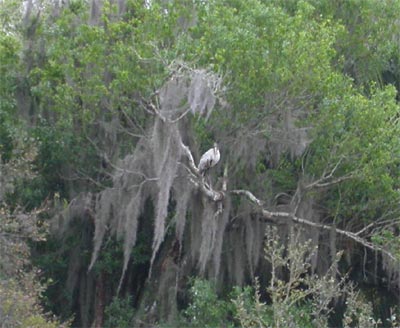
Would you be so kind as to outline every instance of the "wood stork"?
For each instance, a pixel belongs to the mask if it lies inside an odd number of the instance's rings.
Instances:
[[[214,143],[214,147],[205,152],[201,157],[200,162],[199,160],[198,168],[201,175],[204,176],[210,168],[214,166],[219,162],[220,158],[220,151],[219,151],[217,143]]]

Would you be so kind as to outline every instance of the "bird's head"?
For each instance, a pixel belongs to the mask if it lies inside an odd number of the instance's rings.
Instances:
[[[217,142],[214,142],[214,149],[218,149],[218,145]]]

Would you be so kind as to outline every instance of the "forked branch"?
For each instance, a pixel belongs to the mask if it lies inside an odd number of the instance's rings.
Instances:
[[[224,198],[224,193],[221,191],[216,191],[209,187],[202,178],[198,168],[195,163],[194,160],[193,156],[188,146],[187,146],[182,142],[181,141],[181,146],[184,153],[188,159],[189,169],[192,176],[192,177],[191,181],[197,185],[200,189],[206,196],[214,201],[220,201]]]
[[[249,191],[247,190],[231,190],[230,193],[237,195],[244,196],[257,206],[259,208],[263,218],[266,220],[270,220],[274,221],[275,219],[280,218],[287,219],[300,224],[312,227],[326,230],[331,231],[333,228],[337,234],[342,235],[348,238],[365,247],[378,252],[384,254],[394,261],[398,261],[394,255],[382,247],[378,245],[374,244],[363,238],[359,236],[359,233],[355,233],[337,228],[335,226],[317,223],[298,217],[294,213],[284,212],[271,211],[267,210],[263,207],[263,202],[260,200]]]

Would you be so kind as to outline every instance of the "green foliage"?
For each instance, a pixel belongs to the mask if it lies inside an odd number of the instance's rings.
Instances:
[[[63,324],[54,318],[50,318],[45,315],[39,304],[40,293],[42,286],[38,285],[36,281],[31,281],[31,285],[29,289],[22,289],[20,284],[21,282],[21,277],[19,283],[18,283],[12,279],[5,281],[0,281],[0,292],[2,296],[0,301],[1,311],[0,317],[3,327],[39,328],[50,328],[71,327],[69,322]],[[25,276],[24,279],[36,279],[36,278]]]
[[[194,118],[194,129],[198,142],[199,142],[201,151],[204,152],[211,148],[215,140],[213,138],[208,128],[208,127],[207,123],[205,119],[201,117],[196,117],[198,118]]]
[[[334,53],[332,46],[335,40],[335,35],[340,27],[332,21],[322,18],[318,20],[313,19],[313,7],[305,2],[300,2],[297,13],[291,17],[283,9],[271,4],[254,1],[241,2],[233,1],[212,1],[201,13],[199,24],[192,28],[194,39],[189,47],[196,47],[189,54],[197,55],[202,54],[201,60],[213,66],[216,71],[222,70],[227,74],[226,79],[229,86],[228,97],[238,115],[239,122],[243,123],[251,119],[262,117],[273,108],[263,108],[266,93],[272,95],[282,89],[290,93],[295,93],[306,88],[313,92],[321,88],[331,72],[330,61]]]
[[[278,236],[276,229],[272,229],[266,233],[265,256],[272,266],[271,278],[267,291],[271,303],[266,303],[261,300],[260,287],[256,280],[254,297],[249,299],[249,295],[244,293],[240,294],[233,301],[236,307],[236,315],[242,327],[329,327],[328,318],[332,310],[332,301],[337,300],[342,297],[346,298],[346,310],[342,319],[342,326],[347,327],[359,326],[366,327],[377,327],[381,320],[373,318],[377,315],[373,311],[371,302],[361,297],[352,284],[347,283],[336,275],[336,269],[341,254],[337,254],[332,265],[322,277],[310,272],[310,266],[309,262],[315,250],[308,241],[299,243],[298,236],[292,231],[292,236],[288,238],[288,244],[286,248]],[[288,275],[287,279],[282,279],[282,270],[287,270]]]
[[[227,300],[219,298],[210,282],[199,278],[195,278],[189,291],[191,300],[188,307],[183,312],[183,321],[179,324],[186,327],[237,327],[239,322],[242,327],[277,327],[274,320],[274,307],[261,302],[257,283],[255,293],[252,287],[245,287],[243,288],[235,287],[228,296]],[[299,327],[314,327],[312,323],[312,304],[306,301],[301,303],[294,305],[287,309],[288,313],[280,313],[282,315],[292,319],[294,324]]]
[[[15,36],[4,33],[0,30],[0,77],[1,75],[0,91],[0,157],[2,161],[6,162],[10,160],[12,156],[15,129],[17,118],[14,116],[16,107],[16,101],[15,94],[18,83],[18,74],[19,64],[18,59],[20,48],[20,42]]]
[[[131,297],[129,296],[123,299],[116,297],[111,302],[106,308],[104,312],[104,323],[103,328],[112,328],[116,327],[121,328],[128,328],[133,326],[134,313],[135,313],[134,309],[133,309]]]
[[[197,279],[193,279],[191,288],[190,288],[189,293],[191,301],[187,309],[183,311],[184,318],[188,321],[184,324],[190,327],[234,327],[228,320],[232,317],[233,305],[228,301],[220,300],[217,295],[215,290],[210,282],[206,280]]]
[[[283,245],[274,228],[267,235],[265,255],[272,266],[272,276],[266,291],[268,302],[262,300],[260,286],[256,278],[254,288],[235,288],[230,295],[230,301],[219,298],[209,281],[196,278],[192,280],[192,285],[189,291],[191,300],[189,306],[183,312],[183,320],[180,325],[191,327],[228,327],[232,326],[251,327],[329,327],[329,316],[332,311],[332,301],[342,298],[346,299],[345,313],[341,319],[344,327],[360,326],[365,327],[378,327],[381,320],[377,319],[372,307],[372,303],[358,292],[352,284],[348,284],[343,280],[332,275],[341,255],[338,254],[332,266],[325,275],[319,276],[309,271],[310,267],[309,261],[315,250],[308,241],[301,243],[293,232],[288,246]],[[396,307],[390,311],[391,317],[385,320],[395,325],[396,321]],[[283,279],[281,270],[287,270],[288,277]]]
[[[0,30],[0,74],[2,77],[0,85],[0,94],[1,98],[0,105],[0,113],[11,113],[15,109],[16,105],[15,93],[18,83],[19,60],[20,46],[21,48],[20,42],[17,37],[6,33]]]
[[[374,243],[378,245],[382,246],[390,252],[394,256],[400,261],[400,241],[398,237],[393,230],[394,229],[386,228],[388,229],[383,229],[375,233],[371,238]],[[397,221],[393,220],[393,224]]]
[[[59,192],[62,198],[67,198],[66,183],[64,177],[66,177],[65,172],[70,166],[79,155],[74,152],[74,142],[80,137],[75,137],[73,131],[59,127],[54,127],[44,120],[35,128],[34,135],[39,144],[38,155],[35,161],[35,168],[39,174],[41,180],[43,192],[48,194],[50,193]]]
[[[380,319],[376,320],[374,319],[372,305],[363,298],[361,293],[355,291],[353,287],[351,287],[346,298],[346,310],[344,314],[343,323],[343,327],[347,328],[352,327],[379,327],[382,323]]]
[[[14,209],[25,205],[18,202],[21,196],[19,191],[23,181],[30,184],[37,176],[33,169],[33,164],[37,155],[37,145],[34,139],[30,137],[24,128],[25,124],[16,120],[12,122],[6,118],[4,120],[4,130],[0,130],[0,141],[4,142],[4,148],[0,143],[0,205],[4,202],[9,207]],[[29,206],[28,210],[33,209]],[[36,206],[39,207],[40,203]]]
[[[161,77],[163,73],[162,67],[156,61],[147,63],[141,59],[153,54],[154,49],[150,44],[155,32],[150,29],[151,25],[157,22],[152,15],[159,15],[163,19],[165,15],[147,10],[139,2],[131,1],[128,5],[132,14],[127,14],[124,20],[114,20],[116,6],[109,1],[105,1],[101,18],[102,24],[98,25],[90,24],[87,17],[88,9],[81,1],[79,6],[74,4],[62,9],[61,15],[47,28],[43,28],[41,38],[50,45],[46,50],[46,60],[43,65],[39,65],[31,70],[30,78],[34,94],[41,99],[42,110],[55,112],[63,119],[78,122],[84,130],[90,129],[93,122],[101,118],[107,121],[114,115],[119,115],[122,110],[130,115],[135,111],[135,120],[142,123],[146,118],[141,111],[136,111],[132,102],[132,92],[145,94],[150,91]],[[162,31],[156,25],[158,37],[163,37],[158,33]]]
[[[190,39],[184,39],[185,55],[189,60],[196,60],[205,65],[210,65],[217,71],[223,72],[228,86],[226,96],[231,106],[229,113],[223,117],[215,117],[211,125],[219,135],[247,128],[251,130],[256,123],[262,129],[268,127],[268,115],[284,115],[285,106],[302,109],[304,119],[298,122],[298,126],[313,126],[310,150],[305,158],[305,166],[281,166],[272,176],[279,191],[295,189],[298,176],[305,175],[318,178],[329,173],[338,165],[334,177],[349,176],[350,180],[332,189],[323,201],[333,217],[368,220],[376,219],[391,208],[398,201],[396,169],[398,165],[398,146],[399,123],[395,118],[399,110],[396,100],[396,90],[392,87],[384,88],[370,81],[378,81],[393,52],[392,38],[396,32],[390,22],[393,18],[390,5],[386,1],[349,2],[343,6],[327,1],[287,1],[259,2],[216,1],[199,8],[199,23],[190,29]],[[346,76],[343,71],[355,77],[358,83]],[[383,15],[375,16],[377,12]]]
[[[47,286],[46,290],[42,292],[42,297],[41,301],[46,310],[59,316],[65,319],[73,316],[72,308],[71,304],[73,291],[69,291],[65,289],[65,282],[67,281],[69,266],[69,257],[74,246],[76,246],[79,242],[78,234],[74,239],[70,238],[69,244],[65,245],[60,251],[60,240],[51,235],[45,242],[37,243],[35,245],[35,256],[33,259],[33,264],[42,270],[41,278],[41,282]],[[88,263],[90,257],[90,253],[81,248],[81,256],[78,261],[84,260],[86,254]],[[57,298],[60,302],[54,302]]]
[[[372,81],[381,81],[382,72],[387,68],[388,62],[395,52],[398,52],[398,44],[391,39],[398,33],[397,27],[392,23],[395,19],[395,12],[399,9],[400,3],[397,1],[379,1],[375,0],[357,1],[359,0],[346,1],[342,3],[328,0],[289,1],[285,0],[275,0],[274,3],[293,15],[300,6],[308,5],[313,8],[312,19],[317,19],[323,17],[339,22],[343,27],[337,37],[335,43],[335,48],[337,52],[334,63],[342,70],[354,78],[356,83],[367,85]]]
[[[64,327],[70,327],[70,322],[62,324],[57,318],[53,317],[45,312],[41,304],[42,298],[42,294],[47,285],[40,283],[39,279],[40,271],[33,267],[30,258],[29,242],[37,242],[44,241],[47,237],[48,232],[47,227],[40,217],[40,211],[26,212],[20,212],[20,210],[13,210],[12,212],[7,204],[1,204],[0,209],[0,247],[1,251],[0,264],[0,321],[3,327],[43,327],[47,328]]]
[[[265,303],[260,300],[260,292],[256,284],[256,293],[253,295],[242,293],[232,300],[236,308],[236,316],[242,327],[285,327],[285,326],[310,328],[315,327],[313,319],[313,306],[310,301],[304,300],[290,306],[279,309],[273,304],[269,304]]]
[[[391,87],[379,89],[372,88],[368,97],[356,92],[343,91],[342,95],[337,95],[333,98],[326,98],[323,103],[317,119],[318,127],[314,132],[315,138],[311,148],[311,155],[309,159],[309,170],[320,177],[323,171],[327,172],[337,165],[336,176],[349,175],[352,179],[333,189],[331,196],[336,195],[331,201],[331,206],[335,207],[340,200],[340,216],[366,219],[379,217],[381,213],[391,208],[398,197],[398,181],[396,172],[399,162],[399,141],[397,137],[400,127],[395,118],[399,110],[398,106],[395,100],[395,90]]]
[[[293,327],[311,328],[314,327],[312,314],[313,310],[311,302],[306,301],[300,302],[285,309],[285,311],[280,313],[276,313],[276,308],[272,305],[261,302],[259,292],[256,288],[256,293],[252,295],[243,293],[233,300],[236,308],[236,315],[240,323],[241,327],[279,327],[282,325],[287,325]],[[282,316],[280,319],[276,316]]]
[[[93,269],[97,274],[104,273],[115,275],[119,272],[122,264],[123,258],[123,243],[120,241],[118,241],[114,238],[109,238],[104,244],[98,260],[96,262]]]
[[[5,114],[0,111],[0,157],[3,162],[7,162],[11,159],[12,155],[13,147],[13,140],[10,129],[12,129],[11,128],[8,121],[7,120],[6,114]]]
[[[123,242],[113,237],[109,237],[104,243],[98,259],[95,263],[93,269],[97,273],[107,273],[111,275],[119,275],[123,261]],[[149,240],[151,240],[151,235],[147,235],[144,231],[139,231],[137,237],[137,242],[131,253],[133,264],[145,264],[150,260],[151,256],[151,248],[149,245]]]
[[[83,180],[87,177],[97,176],[99,165],[99,158],[92,145],[89,143],[80,135],[75,134],[69,126],[51,126],[46,120],[42,120],[40,124],[31,132],[31,137],[25,137],[33,141],[35,152],[32,162],[32,170],[36,175],[33,177],[21,177],[15,181],[15,189],[13,193],[9,195],[9,201],[15,205],[20,204],[28,209],[39,207],[46,198],[50,198],[57,193],[63,198],[68,200],[69,194],[67,187],[71,184],[68,180],[71,174],[71,170],[74,170],[73,176],[78,176]]]
[[[144,230],[139,230],[137,234],[137,240],[135,245],[132,249],[132,251],[131,255],[133,263],[138,265],[147,263],[150,261],[152,252],[151,250],[151,246],[149,242],[151,240],[152,236],[150,232],[143,229]]]
[[[314,251],[309,242],[300,245],[297,238],[293,232],[286,250],[277,233],[276,229],[267,230],[265,246],[265,256],[272,266],[271,279],[267,291],[271,300],[271,304],[267,304],[261,301],[260,288],[257,280],[255,286],[255,293],[252,304],[250,307],[244,301],[244,296],[240,295],[234,301],[237,311],[237,317],[240,322],[242,327],[283,327],[289,326],[298,327],[314,327],[314,316],[320,316],[317,320],[320,327],[325,326],[326,319],[323,311],[328,313],[328,305],[331,299],[338,296],[340,292],[340,285],[335,286],[338,290],[334,292],[328,282],[330,278],[334,282],[334,278],[324,277],[319,278],[308,273],[309,266],[308,260],[312,255]],[[282,279],[279,273],[282,268],[287,268],[289,276],[288,279]],[[321,297],[316,293],[322,293],[324,297]],[[318,303],[323,298],[324,302]],[[311,298],[315,298],[314,302]]]
[[[268,175],[275,185],[280,187],[279,188],[282,190],[288,191],[292,191],[296,189],[297,183],[297,169],[294,163],[287,158],[283,158],[280,163],[278,168],[266,170]]]

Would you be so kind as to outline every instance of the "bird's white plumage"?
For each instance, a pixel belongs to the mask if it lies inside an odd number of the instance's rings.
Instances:
[[[201,157],[200,162],[199,160],[198,168],[200,173],[203,174],[209,169],[214,166],[219,162],[220,158],[220,152],[216,143],[215,145],[214,143],[214,147],[205,152]]]

